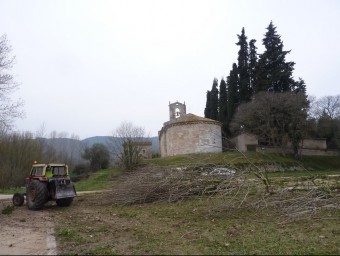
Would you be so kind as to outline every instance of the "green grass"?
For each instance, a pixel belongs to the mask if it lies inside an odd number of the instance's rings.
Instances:
[[[336,254],[340,253],[340,237],[332,235],[340,231],[337,227],[340,223],[339,218],[333,222],[321,220],[317,222],[306,220],[283,225],[279,224],[279,218],[270,214],[270,208],[263,212],[258,212],[253,209],[233,209],[215,214],[211,214],[211,204],[222,203],[217,201],[212,202],[206,201],[191,200],[174,204],[149,205],[112,208],[113,212],[118,213],[120,217],[128,219],[131,224],[132,229],[139,243],[131,249],[133,254],[215,254],[275,254]],[[319,217],[328,213],[320,213]]]
[[[57,223],[65,226],[58,228],[57,234],[62,247],[67,249],[61,252],[70,254],[113,255],[117,254],[142,255],[150,254],[157,255],[187,255],[198,254],[202,255],[249,254],[274,255],[282,254],[297,255],[334,255],[340,253],[339,237],[340,233],[340,210],[324,210],[298,220],[293,221],[287,217],[273,213],[277,208],[268,208],[260,210],[251,207],[243,208],[226,207],[224,198],[195,198],[175,203],[165,203],[119,206],[111,206],[106,203],[107,198],[99,195],[85,198],[72,208],[67,209],[64,216],[67,220],[69,214],[73,216],[72,221],[66,223],[59,219]],[[86,214],[74,214],[85,209]]]
[[[14,212],[15,207],[11,205],[9,205],[5,207],[2,209],[2,214],[3,214],[7,215],[12,214],[13,210]]]
[[[101,190],[108,189],[112,188],[112,183],[113,177],[119,175],[122,171],[118,169],[104,169],[91,174],[89,178],[74,183],[77,191],[86,191]]]
[[[274,172],[268,173],[268,176],[271,177],[300,177],[309,176],[318,177],[322,177],[326,175],[339,175],[340,177],[340,170],[305,170],[301,171],[284,171]]]
[[[308,166],[309,168],[317,170],[332,169],[340,169],[340,156],[304,156],[301,161],[304,166]]]
[[[62,240],[63,241],[73,241],[79,244],[85,243],[85,244],[90,242],[90,240],[85,238],[79,234],[76,228],[70,228],[68,224],[68,227],[59,228],[58,228],[56,233],[58,238]]]
[[[209,165],[242,165],[250,163],[258,164],[262,164],[275,161],[278,162],[284,161],[285,162],[290,162],[290,158],[278,156],[280,155],[268,154],[264,155],[260,153],[252,153],[242,154],[238,152],[226,152],[224,153],[211,153],[191,154],[160,158],[157,158],[149,160],[145,160],[146,163],[154,164],[160,166],[165,166],[188,167],[193,167]]]
[[[301,161],[296,160],[290,155],[284,155],[269,153],[261,153],[249,152],[245,153],[235,152],[225,152],[221,153],[212,153],[192,154],[152,159],[148,160],[144,160],[144,163],[157,165],[158,166],[192,167],[208,165],[229,165],[242,166],[252,164],[261,166],[275,163],[279,165],[288,167],[297,166],[301,166],[307,169],[323,170],[326,169],[340,169],[340,157],[330,156],[304,156]]]
[[[78,182],[74,182],[77,191],[86,191],[99,190],[108,189],[112,187],[112,183],[113,177],[114,177],[118,175],[122,172],[122,170],[116,169],[104,169],[91,174],[89,178],[82,180]],[[24,193],[26,191],[25,187],[19,187],[21,188],[0,189],[0,194],[13,194],[16,192],[20,192]]]
[[[222,202],[218,199],[211,201],[203,201],[195,199],[174,204],[165,204],[135,206],[113,207],[112,212],[127,220],[131,223],[131,230],[139,243],[131,248],[133,254],[220,254],[295,254],[340,254],[339,237],[333,235],[339,233],[340,211],[337,211],[333,217],[335,221],[320,220],[316,221],[302,220],[287,224],[280,224],[280,218],[270,214],[271,208],[261,212],[251,209],[230,208],[214,214],[214,206],[218,207]],[[328,212],[321,212],[317,217],[327,216]]]
[[[26,190],[25,187],[20,187],[18,188],[12,188],[4,189],[0,189],[0,194],[13,194],[17,192],[23,193],[27,191]]]

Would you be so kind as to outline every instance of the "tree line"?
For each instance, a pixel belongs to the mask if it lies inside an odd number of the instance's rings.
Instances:
[[[305,81],[301,78],[294,79],[293,74],[295,62],[285,60],[290,51],[284,50],[284,45],[272,21],[270,23],[262,41],[264,52],[258,54],[255,39],[250,39],[249,44],[243,27],[236,43],[239,47],[237,63],[233,63],[229,75],[218,84],[218,80],[214,78],[211,90],[207,90],[204,114],[206,118],[221,121],[223,137],[229,138],[243,132],[249,132],[257,135],[260,143],[264,145],[281,146],[289,140],[292,144],[295,154],[297,154],[299,145],[304,137],[321,137],[321,134],[315,134],[318,129],[314,127],[314,135],[310,128],[319,125],[320,119],[315,116],[313,120],[309,114],[312,101],[307,97]],[[339,148],[339,143],[335,128],[327,136],[327,142],[333,141],[333,146]],[[329,119],[329,115],[321,111],[324,119]]]
[[[72,179],[77,180],[88,177],[88,174],[102,169],[106,169],[115,166],[123,170],[130,170],[136,168],[142,159],[141,152],[141,148],[138,143],[148,140],[145,136],[143,128],[135,126],[132,123],[124,122],[113,132],[106,143],[95,143],[91,146],[79,140],[79,137],[73,135],[68,139],[66,133],[58,133],[54,131],[50,133],[49,138],[42,137],[39,133],[35,134],[28,132],[19,133],[13,132],[8,132],[0,136],[0,189],[6,188],[23,186],[34,161],[38,161],[38,163],[66,163],[69,167],[70,173],[77,176]]]

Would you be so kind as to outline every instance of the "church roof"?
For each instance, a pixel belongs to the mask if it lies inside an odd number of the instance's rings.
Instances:
[[[164,123],[164,127],[170,125],[193,123],[215,123],[213,124],[221,125],[221,123],[215,120],[202,117],[190,113],[182,115],[178,118],[168,122]]]

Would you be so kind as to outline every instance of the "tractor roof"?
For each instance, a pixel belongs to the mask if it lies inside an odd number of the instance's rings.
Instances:
[[[54,167],[55,166],[66,166],[66,164],[64,163],[51,163],[47,164],[33,164],[33,167],[39,167],[50,166]]]
[[[66,166],[66,164],[64,163],[50,163],[46,165],[53,166]]]

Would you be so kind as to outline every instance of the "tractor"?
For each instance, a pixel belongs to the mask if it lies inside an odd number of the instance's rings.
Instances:
[[[34,163],[32,167],[29,177],[26,178],[25,185],[26,189],[26,193],[15,193],[13,196],[12,201],[15,206],[19,206],[23,205],[26,195],[26,201],[27,207],[31,210],[38,210],[42,208],[47,201],[56,201],[57,206],[68,206],[72,203],[73,199],[77,194],[74,186],[68,174],[68,166],[65,164],[52,163],[48,164],[42,164]]]

